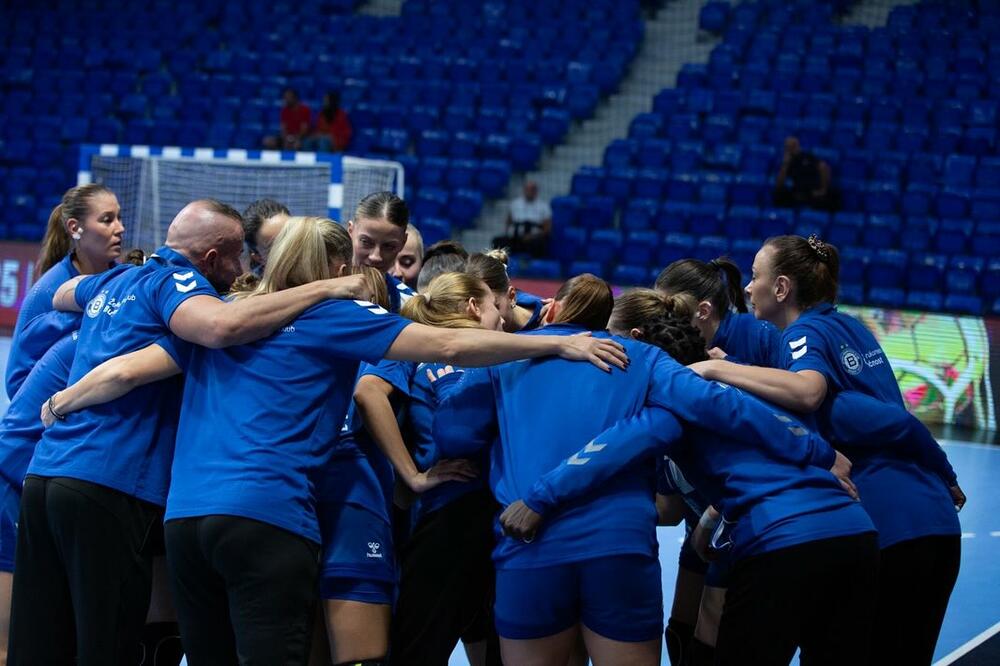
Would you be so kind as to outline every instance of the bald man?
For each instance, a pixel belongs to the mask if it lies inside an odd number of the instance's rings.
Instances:
[[[162,523],[179,409],[180,383],[167,378],[135,389],[116,400],[59,418],[39,442],[25,480],[13,593],[9,664],[135,664],[137,646],[149,602],[152,558],[158,541],[162,544]],[[271,334],[313,305],[331,297],[368,298],[361,276],[319,281],[277,293],[231,303],[219,299],[240,271],[243,232],[239,212],[216,200],[198,200],[181,210],[170,225],[166,243],[141,267],[122,266],[64,284],[53,297],[56,309],[84,311],[69,382],[73,383],[104,361],[157,343],[183,368],[191,342],[212,348],[247,343]]]

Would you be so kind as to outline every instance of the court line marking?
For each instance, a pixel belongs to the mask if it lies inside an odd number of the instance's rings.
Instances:
[[[934,663],[933,666],[946,666],[951,664],[1000,632],[1000,622],[998,622],[952,652]]]

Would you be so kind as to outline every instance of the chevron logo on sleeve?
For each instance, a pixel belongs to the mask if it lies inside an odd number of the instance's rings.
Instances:
[[[598,444],[592,441],[585,446],[583,450],[573,454],[567,461],[567,464],[574,465],[583,465],[590,461],[590,457],[582,457],[582,454],[594,454],[606,448],[606,444]]]
[[[194,271],[190,271],[183,273],[173,273],[172,276],[175,281],[175,287],[179,293],[187,293],[193,290],[197,286],[197,282],[194,278]],[[190,282],[184,282],[190,279]]]
[[[791,355],[794,360],[797,360],[806,354],[808,350],[807,341],[807,337],[804,336],[800,338],[789,342],[789,346],[792,351]]]

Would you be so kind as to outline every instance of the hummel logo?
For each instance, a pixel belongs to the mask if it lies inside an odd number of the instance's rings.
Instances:
[[[599,452],[605,448],[606,448],[606,444],[598,444],[592,441],[586,445],[582,451],[575,453],[567,460],[567,464],[574,465],[583,465],[589,462],[590,458],[581,457],[581,454],[591,454]]]

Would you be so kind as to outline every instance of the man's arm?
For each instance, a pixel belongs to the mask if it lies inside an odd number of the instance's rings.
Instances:
[[[112,401],[128,393],[134,388],[179,374],[181,370],[171,355],[158,344],[152,344],[140,350],[110,359],[95,367],[74,384],[54,394],[51,399],[41,406],[41,418],[47,427],[53,423],[57,413],[60,417],[92,406]]]
[[[823,196],[827,194],[831,181],[831,167],[824,161],[819,161],[818,168],[820,179],[820,184],[818,189],[814,193],[814,195]]]
[[[225,302],[207,295],[191,297],[181,303],[170,317],[169,326],[172,332],[183,339],[209,348],[218,348],[248,343],[266,336],[292,321],[308,308],[324,300],[338,298],[352,298],[366,301],[371,297],[363,273],[345,277],[321,280],[273,293],[245,298],[232,302]]]

